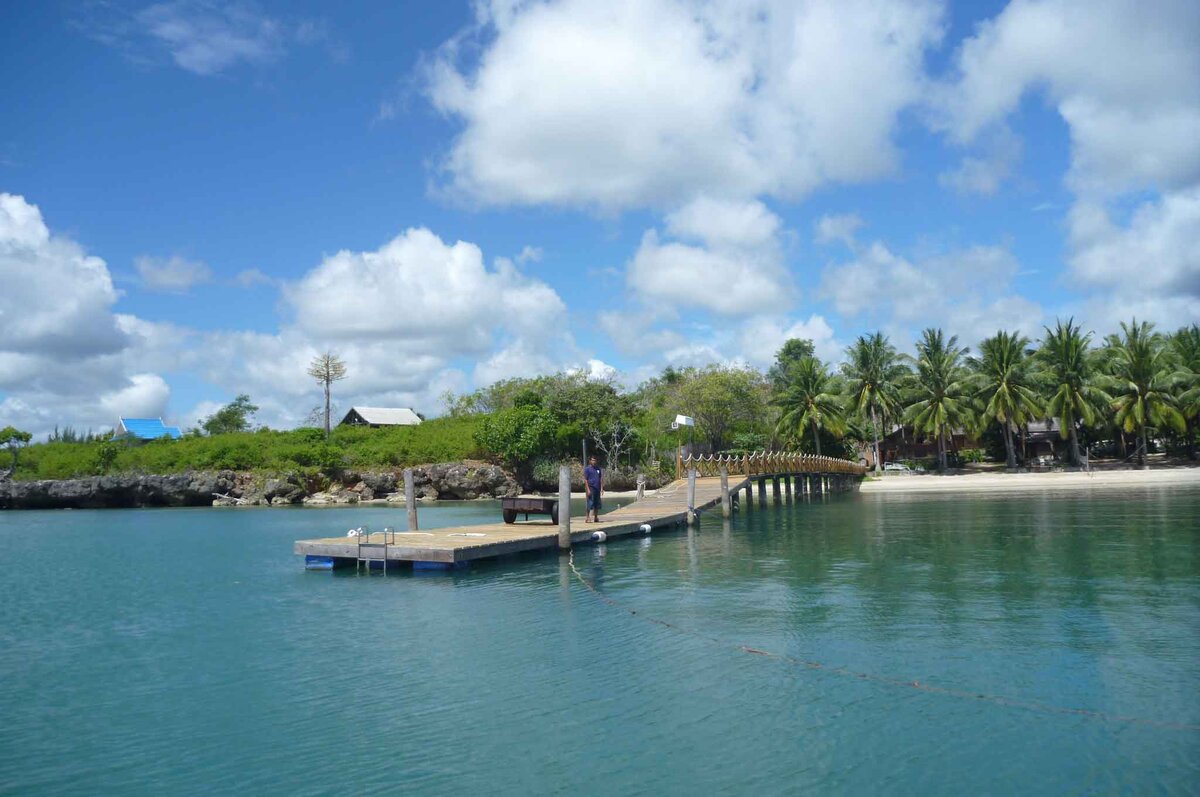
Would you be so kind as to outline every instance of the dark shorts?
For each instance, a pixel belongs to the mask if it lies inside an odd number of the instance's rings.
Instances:
[[[593,490],[587,497],[587,508],[589,511],[594,510],[599,511],[601,508],[602,495],[597,491]]]

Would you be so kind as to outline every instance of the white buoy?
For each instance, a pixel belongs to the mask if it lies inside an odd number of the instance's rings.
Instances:
[[[606,532],[602,531],[597,531],[592,533],[591,540],[595,542],[605,542],[607,538]]]
[[[647,534],[651,533],[652,527],[648,524],[641,524],[639,527],[639,531],[642,533]]]

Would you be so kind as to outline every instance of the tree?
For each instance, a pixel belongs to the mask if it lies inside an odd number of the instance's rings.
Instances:
[[[777,396],[775,403],[783,410],[776,430],[785,436],[802,439],[805,430],[811,431],[815,454],[821,455],[821,449],[819,432],[825,430],[839,437],[846,431],[844,412],[833,385],[833,380],[825,365],[815,357],[805,357],[791,364],[786,375],[783,389]]]
[[[1011,470],[1016,468],[1016,460],[1013,434],[1017,428],[1040,416],[1042,411],[1034,382],[1028,348],[1030,344],[1029,339],[1016,333],[998,331],[995,335],[980,342],[980,358],[967,358],[972,371],[971,388],[980,411],[980,417],[985,425],[994,421],[999,424],[1005,447],[1007,467]]]
[[[779,390],[783,388],[790,368],[803,359],[815,357],[815,347],[813,341],[807,339],[789,338],[775,355],[775,361],[768,372],[767,377],[773,388]]]
[[[958,426],[966,425],[970,417],[967,402],[967,389],[962,361],[968,350],[958,346],[957,336],[945,337],[941,329],[927,328],[917,344],[916,373],[912,381],[911,401],[906,408],[905,417],[916,431],[936,437],[938,445],[938,468],[944,472],[947,467],[947,432]]]
[[[909,372],[887,337],[880,332],[860,337],[846,351],[847,361],[843,366],[851,409],[865,419],[869,417],[872,429],[875,469],[878,474],[883,469],[880,457],[880,424],[885,423],[899,414],[901,408],[900,385],[902,380]]]
[[[1186,429],[1184,415],[1180,412],[1171,389],[1183,376],[1170,362],[1170,352],[1161,335],[1155,333],[1153,325],[1147,322],[1138,323],[1135,317],[1130,324],[1121,323],[1122,336],[1110,336],[1106,352],[1113,398],[1111,404],[1117,424],[1126,432],[1136,432],[1138,465],[1144,467],[1148,426],[1170,427],[1181,433]]]
[[[489,415],[483,422],[476,434],[476,440],[483,448],[502,459],[523,476],[532,458],[545,451],[554,437],[556,425],[553,416],[542,407],[528,404],[500,410]]]
[[[11,426],[7,426],[0,430],[0,445],[7,448],[11,456],[11,465],[7,475],[11,476],[16,471],[20,450],[30,443],[32,437],[31,433],[19,430]]]
[[[1059,320],[1053,330],[1047,327],[1036,356],[1040,365],[1039,377],[1048,387],[1049,394],[1045,406],[1045,412],[1058,421],[1062,437],[1070,441],[1071,463],[1077,467],[1083,464],[1078,439],[1078,426],[1080,422],[1089,425],[1094,424],[1099,416],[1098,409],[1112,400],[1097,384],[1096,358],[1088,347],[1093,333],[1084,334],[1071,318],[1065,323]]]
[[[684,414],[695,418],[697,433],[706,439],[712,451],[722,451],[726,446],[730,434],[741,426],[752,426],[763,421],[766,415],[766,390],[761,373],[753,369],[718,366],[714,365],[701,370],[692,370],[683,378],[670,388],[670,399],[665,405],[671,414]]]
[[[1185,419],[1186,425],[1185,434],[1187,450],[1190,458],[1196,459],[1197,455],[1195,426],[1200,415],[1200,325],[1194,324],[1178,330],[1170,339],[1170,344],[1181,370],[1181,376],[1176,395],[1179,408]]]
[[[310,363],[307,373],[323,386],[324,392],[324,427],[326,439],[330,434],[330,420],[331,386],[332,382],[344,379],[347,375],[347,368],[344,362],[336,355],[328,351],[323,354],[315,356]]]
[[[251,427],[251,416],[258,411],[259,406],[251,404],[248,394],[239,394],[234,400],[203,421],[201,425],[205,432],[210,435],[249,431]]]

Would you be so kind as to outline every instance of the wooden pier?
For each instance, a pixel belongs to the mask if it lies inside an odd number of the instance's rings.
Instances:
[[[774,500],[857,489],[865,469],[855,463],[829,458],[800,455],[767,454],[740,458],[681,458],[679,465],[686,468],[689,478],[681,478],[650,495],[601,516],[601,522],[586,524],[583,517],[571,517],[568,525],[570,544],[597,542],[597,531],[607,539],[643,534],[693,521],[699,513],[719,506],[727,516],[743,489],[749,505],[754,482],[758,483],[760,505],[765,505],[766,483],[772,481]],[[377,566],[410,563],[419,568],[444,568],[520,552],[563,547],[558,524],[538,520],[511,524],[499,523],[429,530],[376,532],[358,537],[338,537],[296,541],[293,552],[304,557],[311,568],[357,567],[363,559],[362,549],[369,548],[371,559]],[[729,473],[734,467],[743,472]]]

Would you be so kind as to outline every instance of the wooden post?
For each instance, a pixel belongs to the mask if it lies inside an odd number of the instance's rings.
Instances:
[[[728,469],[723,466],[720,471],[721,485],[721,494],[722,516],[727,519],[731,517],[732,513],[732,506],[729,488],[729,484]]]
[[[762,508],[766,506],[766,476],[760,476],[758,480],[758,492],[759,504]]]
[[[786,502],[791,503],[793,499],[792,475],[786,473],[783,477],[784,497]]]
[[[682,464],[682,448],[677,446],[676,459],[676,479],[680,479],[683,475]]]
[[[637,476],[637,492],[636,496],[637,500],[641,500],[644,496],[645,482],[644,474],[639,473]]]
[[[772,497],[775,505],[779,505],[781,502],[781,490],[780,477],[777,475],[772,477]]]
[[[559,550],[568,550],[571,546],[570,520],[571,516],[570,496],[571,490],[571,476],[569,467],[560,465],[559,476],[558,517],[559,521],[558,538]]]
[[[695,490],[696,472],[695,468],[691,468],[688,473],[687,496],[687,524],[690,526],[694,524],[696,519],[695,507]]]
[[[745,490],[745,503],[748,510],[753,504],[753,492],[752,481],[747,477],[744,488]]]
[[[414,476],[411,468],[403,470],[405,498],[407,512],[408,531],[414,531],[418,530],[418,517],[415,498]]]

